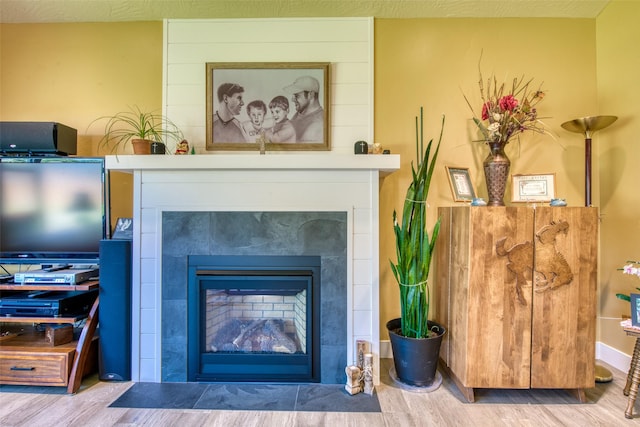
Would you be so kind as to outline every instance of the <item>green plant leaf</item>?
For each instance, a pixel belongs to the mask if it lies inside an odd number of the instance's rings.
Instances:
[[[407,189],[402,211],[402,220],[398,221],[396,211],[393,212],[394,233],[396,240],[396,263],[391,261],[391,269],[400,289],[401,327],[401,335],[414,338],[427,338],[430,334],[428,323],[430,304],[430,292],[428,280],[433,253],[440,228],[440,219],[438,219],[430,235],[427,223],[427,199],[437,157],[442,140],[445,118],[443,117],[438,141],[434,148],[434,141],[430,140],[423,152],[422,107],[420,113],[420,126],[416,126],[416,152],[418,153],[417,166],[412,162],[411,166],[412,180]]]

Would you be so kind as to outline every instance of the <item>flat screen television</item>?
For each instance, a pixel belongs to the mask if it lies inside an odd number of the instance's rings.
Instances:
[[[0,264],[99,264],[99,241],[106,236],[106,199],[104,158],[57,157],[0,157]]]

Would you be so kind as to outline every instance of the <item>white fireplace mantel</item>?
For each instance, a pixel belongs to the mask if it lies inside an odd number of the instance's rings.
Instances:
[[[363,155],[325,154],[275,154],[269,153],[262,155],[256,154],[193,155],[128,155],[106,156],[106,168],[110,170],[124,171],[143,170],[283,170],[377,170],[384,176],[399,169],[400,165],[400,155]]]
[[[162,365],[161,312],[162,288],[162,214],[166,211],[339,211],[347,213],[347,313],[347,323],[344,327],[347,340],[347,358],[345,366],[354,362],[355,340],[361,339],[369,342],[374,359],[374,381],[378,383],[380,349],[379,326],[379,187],[381,178],[399,169],[400,155],[358,155],[314,152],[310,153],[295,153],[183,155],[128,155],[106,156],[105,162],[107,170],[133,173],[133,217],[134,221],[132,275],[132,380],[137,381],[160,382]]]

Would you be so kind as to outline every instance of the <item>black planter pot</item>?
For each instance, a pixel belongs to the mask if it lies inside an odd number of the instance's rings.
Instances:
[[[405,337],[401,335],[401,320],[398,318],[389,321],[386,326],[389,333],[393,355],[394,365],[397,377],[401,382],[412,386],[421,387],[428,387],[432,385],[436,377],[437,366],[442,339],[445,333],[445,328],[434,322],[429,321],[428,324],[431,329],[435,326],[440,329],[440,333],[427,338],[418,339]]]

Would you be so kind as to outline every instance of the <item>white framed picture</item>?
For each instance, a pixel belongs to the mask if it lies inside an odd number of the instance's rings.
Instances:
[[[512,202],[548,202],[555,197],[555,173],[549,174],[532,174],[526,175],[522,174],[516,175],[512,175]]]

